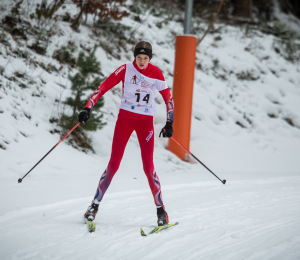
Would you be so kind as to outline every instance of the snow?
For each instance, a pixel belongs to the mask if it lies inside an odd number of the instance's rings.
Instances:
[[[150,231],[155,225],[155,217],[153,213],[153,204],[149,188],[145,185],[146,179],[139,175],[136,181],[129,177],[116,177],[109,192],[105,196],[96,220],[97,230],[94,234],[89,234],[81,218],[90,199],[88,186],[95,182],[92,175],[85,176],[83,184],[81,177],[60,177],[53,180],[45,177],[35,181],[33,176],[21,185],[12,180],[8,187],[11,191],[5,193],[10,197],[18,190],[22,195],[30,189],[31,196],[25,195],[28,200],[35,201],[18,207],[1,214],[1,231],[2,259],[82,259],[88,255],[90,259],[153,259],[162,255],[168,259],[299,259],[299,208],[298,204],[300,179],[298,174],[284,176],[280,174],[227,174],[228,182],[225,186],[200,175],[196,172],[189,172],[186,181],[182,182],[182,174],[161,174],[164,198],[171,221],[180,221],[178,226],[147,238],[139,236],[139,228],[143,227],[145,231]],[[52,193],[51,198],[40,198],[45,190]],[[127,187],[122,190],[121,179],[127,182]]]
[[[0,259],[84,259],[153,259],[157,258],[174,259],[300,259],[299,185],[300,181],[299,161],[300,147],[300,64],[288,62],[272,48],[274,36],[257,33],[247,36],[243,30],[231,26],[216,24],[220,32],[208,35],[198,48],[196,64],[201,64],[201,69],[197,67],[195,75],[191,143],[191,152],[222,179],[228,180],[225,186],[194,159],[188,163],[180,160],[166,149],[168,140],[158,138],[158,134],[165,122],[166,115],[163,100],[158,93],[156,98],[158,111],[155,117],[155,146],[154,163],[161,182],[164,202],[171,222],[180,222],[178,226],[148,237],[140,237],[139,228],[149,231],[156,225],[156,210],[146,177],[143,172],[138,142],[135,132],[131,137],[119,170],[115,176],[102,202],[96,219],[97,231],[90,235],[83,221],[83,215],[92,199],[100,177],[110,158],[112,138],[121,98],[110,91],[105,95],[105,106],[101,110],[107,123],[103,129],[91,134],[96,154],[81,152],[62,142],[18,185],[17,180],[29,171],[59,140],[59,136],[50,134],[53,127],[49,119],[58,115],[63,108],[56,100],[63,100],[70,95],[68,73],[77,73],[66,66],[59,72],[49,73],[41,68],[28,64],[26,60],[9,54],[9,48],[0,42],[0,66],[5,69],[0,78],[0,146],[0,173]],[[128,17],[121,22],[136,29],[136,34],[153,43],[154,53],[153,64],[162,69],[169,87],[173,85],[174,46],[172,33],[182,34],[182,26],[173,21],[159,29],[154,25],[161,19],[146,13],[147,20],[140,25]],[[64,35],[54,37],[46,56],[39,56],[28,49],[30,55],[46,65],[61,66],[50,57],[57,47],[64,45],[70,40],[92,47],[96,40],[91,38],[88,28],[81,27],[81,33],[74,33],[67,23],[57,23]],[[102,48],[98,48],[96,54],[101,64],[103,74],[107,76],[119,66],[133,59],[130,45],[127,52],[121,51],[121,61],[110,57]],[[8,80],[16,71],[24,73],[29,80],[21,79],[19,83]],[[243,73],[251,75],[254,80],[245,80],[237,78]],[[12,37],[7,38],[13,51],[17,46]],[[294,126],[287,124],[286,118],[292,119]],[[68,5],[65,11],[72,12],[72,6]],[[276,14],[291,23],[283,14]],[[18,87],[23,82],[27,88]],[[221,35],[220,42],[214,39]]]

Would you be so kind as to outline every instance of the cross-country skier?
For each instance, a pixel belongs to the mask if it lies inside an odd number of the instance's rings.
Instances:
[[[141,150],[144,171],[146,175],[153,195],[157,210],[158,226],[162,226],[168,224],[168,215],[165,209],[163,202],[160,182],[153,163],[154,139],[154,134],[153,117],[156,111],[154,99],[155,97],[155,90],[158,90],[164,99],[167,109],[167,121],[160,134],[169,138],[173,135],[173,130],[172,126],[173,120],[174,102],[163,75],[157,67],[149,63],[152,57],[152,47],[149,42],[141,41],[135,46],[134,53],[135,60],[121,66],[110,75],[94,92],[87,103],[85,107],[78,116],[79,123],[84,123],[89,119],[91,110],[97,101],[109,90],[122,81],[122,95],[121,104],[118,117],[115,128],[112,146],[112,150],[110,160],[107,167],[101,177],[92,203],[88,208],[84,216],[88,221],[93,221],[97,213],[99,205],[104,195],[120,165],[126,145],[133,131],[136,131]]]

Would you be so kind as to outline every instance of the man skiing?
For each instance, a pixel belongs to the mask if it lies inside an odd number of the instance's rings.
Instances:
[[[168,216],[163,203],[160,181],[154,167],[153,161],[154,143],[154,134],[153,117],[156,111],[154,99],[155,97],[155,90],[159,91],[165,102],[167,109],[167,120],[166,124],[162,129],[160,135],[169,138],[173,135],[173,127],[172,129],[174,106],[174,102],[163,75],[157,67],[149,63],[152,57],[152,47],[149,42],[141,41],[135,46],[134,53],[135,60],[121,66],[106,79],[92,94],[85,107],[78,116],[79,123],[84,123],[89,119],[91,110],[98,100],[110,89],[122,81],[122,95],[121,104],[118,117],[115,128],[112,146],[112,150],[110,160],[107,167],[101,177],[92,203],[88,208],[84,216],[87,221],[93,221],[98,211],[99,204],[111,182],[114,175],[118,169],[124,153],[125,148],[132,132],[136,131],[141,150],[144,171],[147,177],[157,210],[158,226],[163,226],[169,223]]]

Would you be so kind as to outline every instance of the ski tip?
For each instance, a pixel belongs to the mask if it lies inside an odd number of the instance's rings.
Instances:
[[[90,233],[95,232],[96,228],[96,226],[92,221],[88,221],[87,219],[86,223],[87,221],[87,226]]]
[[[140,229],[141,235],[142,236],[147,236],[144,232],[142,228]]]
[[[91,227],[89,227],[89,232],[91,233],[96,231],[96,226],[94,225]]]

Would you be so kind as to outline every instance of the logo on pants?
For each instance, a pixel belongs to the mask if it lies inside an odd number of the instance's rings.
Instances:
[[[146,141],[149,142],[149,141],[153,135],[153,130],[152,130],[148,133],[150,134],[146,137]]]

